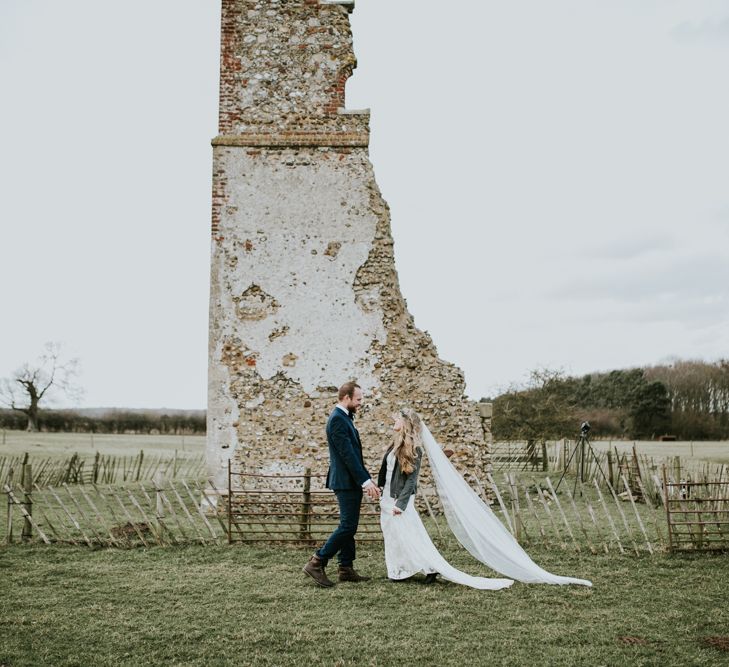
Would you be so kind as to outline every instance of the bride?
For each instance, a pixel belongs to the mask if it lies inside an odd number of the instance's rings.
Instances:
[[[378,485],[381,489],[381,526],[384,538],[386,564],[389,578],[396,581],[404,580],[420,572],[426,574],[426,583],[431,583],[438,575],[456,583],[484,590],[497,590],[513,585],[513,578],[526,583],[576,584],[591,586],[590,581],[553,575],[536,565],[486,505],[457,472],[414,410],[404,409],[394,416],[394,438],[383,459],[378,478]],[[448,523],[458,540],[476,559],[510,578],[504,579],[471,576],[454,568],[441,555],[431,540],[415,506],[414,499],[423,452],[428,455],[433,476]]]

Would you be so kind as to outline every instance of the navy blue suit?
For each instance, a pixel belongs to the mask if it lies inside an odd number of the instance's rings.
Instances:
[[[354,425],[353,418],[344,413],[340,408],[335,407],[328,420],[326,430],[329,449],[330,465],[325,485],[334,491],[339,505],[340,519],[339,525],[326,542],[316,553],[326,564],[337,553],[340,566],[351,567],[356,554],[354,537],[358,527],[361,503],[363,494],[362,485],[371,478],[364,466],[361,443],[358,432]]]
[[[329,449],[330,465],[327,476],[326,486],[332,490],[353,489],[361,488],[363,483],[372,478],[364,466],[361,443],[358,432],[351,417],[347,416],[340,408],[335,407],[328,420],[326,427],[327,438]]]

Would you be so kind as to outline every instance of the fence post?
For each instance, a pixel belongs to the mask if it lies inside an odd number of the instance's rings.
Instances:
[[[154,476],[153,481],[156,497],[156,516],[158,521],[164,518],[164,503],[162,495],[163,475],[161,472],[157,472]]]
[[[310,490],[311,488],[311,468],[307,467],[305,470],[304,478],[302,511],[300,523],[300,539],[311,539],[310,528],[311,496]]]
[[[671,512],[669,506],[669,493],[666,468],[665,463],[662,468],[663,482],[664,501],[666,512],[669,552],[673,554],[672,528],[671,519]]]
[[[545,440],[542,440],[541,446],[542,448],[542,471],[544,472],[548,471],[548,460],[547,445]]]
[[[608,474],[610,485],[614,487],[615,486],[614,481],[613,462],[612,453],[608,449],[607,454]]]
[[[143,450],[140,449],[139,461],[136,474],[136,478],[135,481],[139,481],[143,459]]]
[[[12,518],[13,501],[11,497],[10,490],[12,488],[13,480],[13,468],[10,467],[6,478],[7,494],[7,513],[6,536],[6,543],[11,545],[12,539]]]
[[[232,545],[232,497],[232,486],[231,463],[229,458],[227,464],[228,468],[227,473],[228,471],[228,543]]]
[[[680,482],[682,477],[681,472],[681,463],[680,456],[674,456],[674,477],[677,482]]]
[[[522,539],[524,530],[524,525],[521,517],[517,486],[514,475],[510,472],[504,474],[505,480],[510,487],[511,497],[512,512],[515,530],[515,537],[519,542]]]
[[[23,505],[28,515],[24,519],[24,523],[21,536],[23,542],[28,541],[32,539],[32,526],[30,516],[32,516],[32,500],[31,496],[32,492],[32,464],[25,464],[23,467],[23,490],[24,492]]]

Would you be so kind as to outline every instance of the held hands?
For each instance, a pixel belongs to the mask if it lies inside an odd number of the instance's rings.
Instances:
[[[380,499],[383,492],[384,488],[376,486],[372,480],[369,480],[363,487],[364,491],[371,500],[376,501]],[[395,516],[402,514],[402,510],[395,506],[392,510],[392,514]]]
[[[380,496],[380,490],[371,479],[364,486],[364,491],[367,495],[370,500],[375,501],[379,500]]]

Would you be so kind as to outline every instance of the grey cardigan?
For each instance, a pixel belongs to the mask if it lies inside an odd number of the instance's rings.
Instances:
[[[416,446],[416,458],[413,472],[407,475],[401,471],[397,457],[395,460],[394,468],[390,484],[390,495],[397,499],[395,505],[403,511],[406,509],[410,496],[416,492],[418,477],[422,459],[422,449]],[[378,486],[383,489],[386,483],[387,467],[387,457],[393,448],[391,445],[385,453],[378,476]]]

